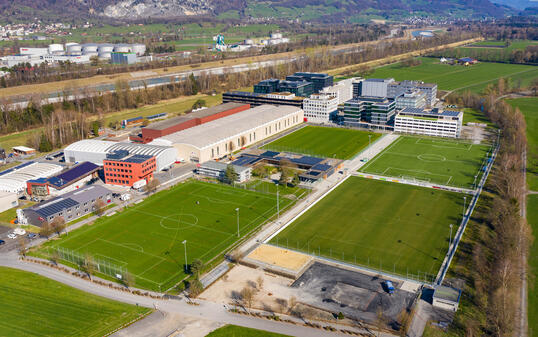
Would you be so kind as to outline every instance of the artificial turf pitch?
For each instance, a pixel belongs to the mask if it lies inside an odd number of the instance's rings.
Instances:
[[[0,296],[2,305],[0,307],[0,336],[104,336],[137,318],[142,314],[147,313],[149,309],[129,305],[86,293],[33,273],[8,268],[0,267]]]
[[[369,134],[371,138],[372,143],[381,136],[381,134],[349,129],[322,127],[316,126],[308,126],[301,129],[268,144],[263,148],[276,151],[284,151],[322,157],[328,157],[342,159],[350,159],[363,149],[369,145]]]
[[[55,246],[69,249],[83,255],[89,254],[96,259],[100,259],[125,268],[135,277],[135,284],[139,287],[156,290],[165,290],[177,283],[184,275],[185,255],[183,241],[187,241],[187,262],[191,263],[196,258],[206,262],[218,255],[237,240],[237,217],[236,208],[239,208],[239,218],[240,236],[244,236],[276,213],[276,195],[259,193],[230,186],[196,181],[188,181],[169,190],[160,192],[114,216],[102,218],[91,226],[85,226],[70,233],[62,239],[50,243],[41,249],[47,254]],[[285,197],[279,199],[281,210],[293,201]]]
[[[406,276],[412,274],[423,279],[425,275],[431,280],[437,273],[448,249],[450,230],[449,224],[454,224],[453,231],[454,235],[461,220],[463,208],[463,195],[456,193],[434,189],[356,177],[352,176],[272,239],[270,243],[309,253]]]
[[[467,188],[472,188],[475,181],[475,174],[477,183],[483,173],[481,169],[485,163],[486,154],[492,149],[489,145],[479,145],[453,140],[423,137],[401,136],[383,151],[360,169],[361,172],[410,180],[419,180],[437,184]]]

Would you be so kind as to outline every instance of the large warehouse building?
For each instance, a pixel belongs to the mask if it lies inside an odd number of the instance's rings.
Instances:
[[[199,125],[246,110],[250,108],[250,104],[234,103],[229,103],[221,104],[213,107],[196,111],[188,114],[175,117],[151,124],[143,128],[141,134],[136,136],[130,136],[130,140],[142,143],[148,143],[157,138],[161,137]]]
[[[30,180],[49,177],[63,170],[62,166],[48,163],[41,163],[30,161],[7,170],[0,173],[0,191],[16,193],[19,193],[25,190],[27,186],[27,182]]]
[[[82,140],[72,144],[65,148],[64,153],[66,161],[70,163],[88,161],[101,166],[108,155],[120,150],[125,150],[132,154],[152,156],[156,158],[156,170],[159,171],[172,165],[177,159],[177,152],[173,147],[144,144],[127,143],[123,142],[117,142],[98,140]]]
[[[152,144],[172,145],[178,150],[178,158],[195,162],[202,162],[223,157],[239,149],[260,141],[301,123],[304,119],[303,109],[291,106],[280,106],[262,105],[229,116],[157,139]]]

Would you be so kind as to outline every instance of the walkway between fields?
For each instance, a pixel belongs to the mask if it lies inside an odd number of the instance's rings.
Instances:
[[[294,336],[337,336],[337,333],[312,328],[301,325],[280,322],[244,315],[235,314],[228,311],[229,307],[225,304],[201,300],[196,300],[196,305],[190,304],[181,298],[166,300],[161,300],[140,296],[99,285],[53,268],[20,260],[14,252],[0,254],[0,265],[36,273],[40,275],[86,292],[120,302],[152,308],[162,312],[173,313],[178,313],[188,316],[209,320],[226,324],[230,324]],[[341,328],[358,332],[365,333],[366,331],[336,324],[323,323],[337,329]],[[278,315],[282,318],[288,319],[298,324],[305,323],[300,319],[292,316]],[[388,337],[392,335],[386,334],[381,334]]]

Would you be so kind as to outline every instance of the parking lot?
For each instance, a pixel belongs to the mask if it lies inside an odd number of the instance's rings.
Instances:
[[[336,313],[341,312],[347,317],[371,323],[376,323],[378,319],[378,311],[382,310],[384,319],[389,326],[397,327],[397,321],[400,315],[413,301],[415,293],[400,289],[402,283],[391,279],[396,289],[393,294],[389,294],[383,285],[385,279],[379,275],[370,275],[316,262],[293,283],[291,287],[300,291],[300,301],[314,307]]]

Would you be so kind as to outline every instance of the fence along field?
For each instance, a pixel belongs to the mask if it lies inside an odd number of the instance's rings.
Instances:
[[[422,181],[444,185],[472,189],[483,174],[483,168],[486,163],[488,154],[491,153],[491,145],[472,144],[460,141],[437,138],[432,138],[405,136],[401,136],[381,153],[360,169],[361,172],[410,180]]]
[[[118,274],[129,272],[134,278],[135,283],[138,287],[156,290],[165,290],[172,286],[185,276],[185,258],[183,241],[187,240],[187,265],[197,258],[207,262],[216,257],[238,240],[237,219],[237,209],[239,209],[239,235],[243,236],[271,218],[277,212],[276,197],[273,193],[261,193],[226,185],[195,181],[190,181],[154,195],[144,202],[128,208],[120,213],[107,218],[103,218],[91,226],[85,226],[70,233],[62,239],[46,244],[41,251],[45,254],[55,250],[59,253],[61,259],[76,264],[77,259],[89,254],[104,274],[114,277]],[[279,201],[281,212],[293,202],[285,196],[280,196]]]
[[[462,194],[438,190],[357,177],[350,177],[341,185],[271,240],[270,244],[337,260],[428,282],[433,281],[448,250],[450,231],[450,223],[454,225],[452,235],[456,233],[457,227],[462,217],[464,199]]]

